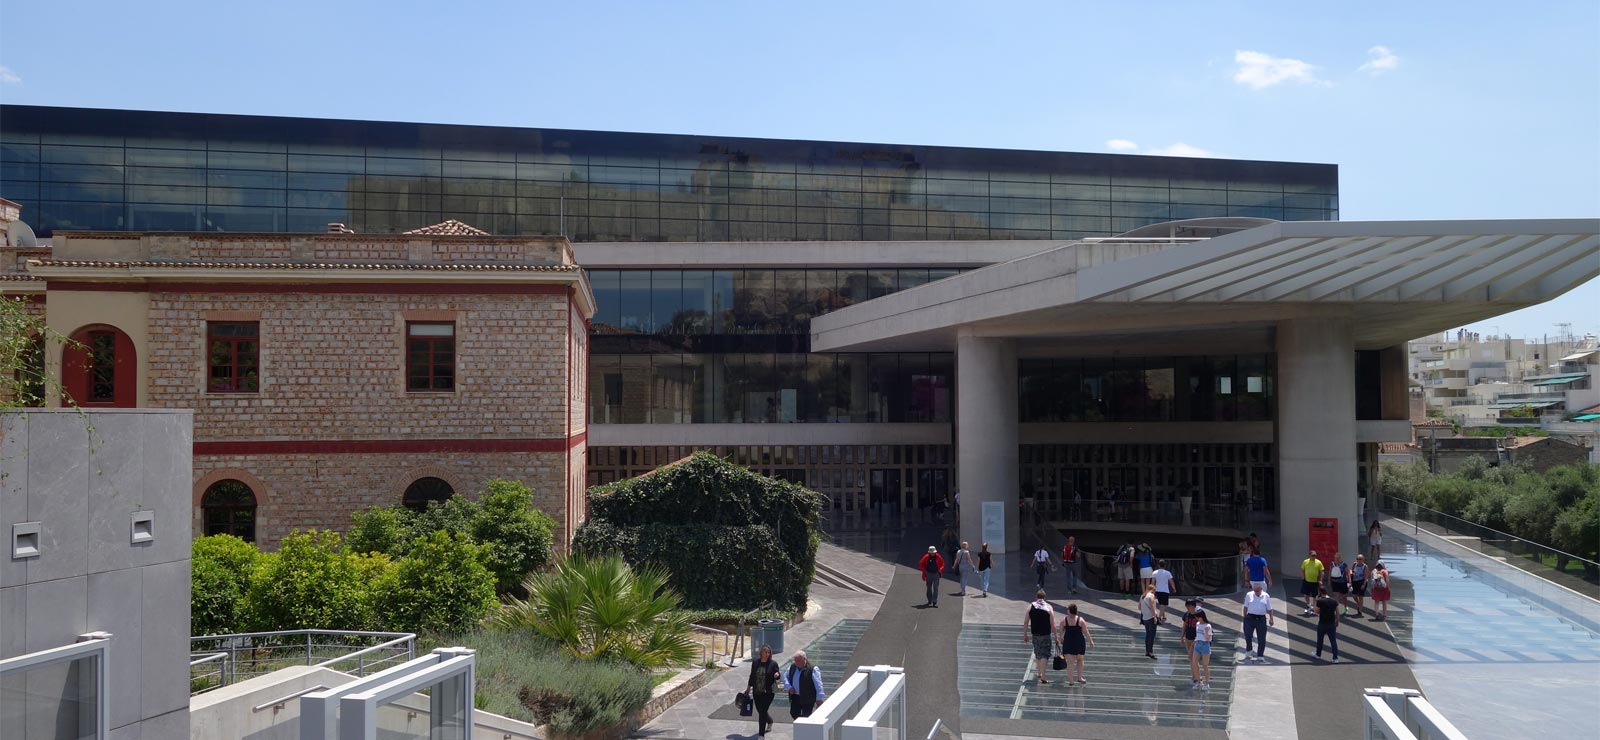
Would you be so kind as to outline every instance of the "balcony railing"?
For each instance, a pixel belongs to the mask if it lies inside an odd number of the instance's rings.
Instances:
[[[191,637],[191,693],[196,694],[293,665],[308,665],[328,668],[357,676],[363,675],[415,658],[416,636],[410,633],[327,630],[297,630],[197,636]]]

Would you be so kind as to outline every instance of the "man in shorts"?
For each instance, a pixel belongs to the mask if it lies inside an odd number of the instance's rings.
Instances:
[[[1175,590],[1175,578],[1168,568],[1165,560],[1158,560],[1156,564],[1156,568],[1152,574],[1157,600],[1161,607],[1161,612],[1157,622],[1165,622],[1165,613],[1170,597]]]
[[[1037,681],[1041,684],[1048,684],[1047,669],[1049,660],[1056,655],[1054,639],[1055,635],[1055,626],[1053,618],[1053,608],[1046,600],[1046,592],[1040,588],[1036,593],[1036,600],[1030,604],[1023,623],[1023,643],[1031,643],[1032,652],[1036,662]]]
[[[1125,593],[1132,591],[1131,583],[1133,578],[1133,562],[1135,546],[1130,538],[1116,553],[1115,560],[1120,590]]]
[[[1322,587],[1322,580],[1325,570],[1325,566],[1317,557],[1316,550],[1311,550],[1308,558],[1303,561],[1301,565],[1303,579],[1300,592],[1304,599],[1304,609],[1301,616],[1314,616],[1313,603]]]

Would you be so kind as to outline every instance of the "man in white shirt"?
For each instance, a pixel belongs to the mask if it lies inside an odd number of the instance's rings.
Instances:
[[[1245,659],[1255,662],[1264,662],[1264,654],[1266,643],[1267,630],[1274,622],[1272,603],[1270,595],[1264,591],[1262,582],[1252,582],[1252,590],[1245,594],[1243,612],[1246,647]],[[1255,656],[1249,655],[1253,644],[1255,648]]]
[[[1165,622],[1165,613],[1171,595],[1175,589],[1175,577],[1167,567],[1165,560],[1160,560],[1156,562],[1157,568],[1151,575],[1155,588],[1156,598],[1161,607],[1160,613],[1158,617],[1158,622]]]
[[[804,651],[798,651],[794,654],[793,663],[783,676],[783,683],[789,694],[791,716],[795,719],[810,716],[818,702],[825,700],[826,694],[819,668],[809,663],[807,655]]]
[[[1042,545],[1033,555],[1034,565],[1037,578],[1037,589],[1042,591],[1045,585],[1046,577],[1050,570],[1051,560],[1051,556],[1048,550]]]

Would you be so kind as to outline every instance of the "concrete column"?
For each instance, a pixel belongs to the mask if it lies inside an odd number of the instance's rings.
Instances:
[[[1292,585],[1298,582],[1297,567],[1309,550],[1309,517],[1336,517],[1339,521],[1339,547],[1348,562],[1355,558],[1361,525],[1356,510],[1358,480],[1355,385],[1355,355],[1351,323],[1342,317],[1282,320],[1277,326],[1277,444],[1280,526],[1284,563],[1273,563]],[[1331,558],[1332,553],[1319,552],[1319,557]]]
[[[981,542],[988,542],[993,552],[1011,552],[1021,547],[1017,520],[1019,481],[1017,358],[1014,339],[962,335],[956,340],[957,394],[956,435],[959,490],[961,494],[961,535],[976,550]],[[984,531],[984,502],[998,502],[1003,516],[1002,537]]]

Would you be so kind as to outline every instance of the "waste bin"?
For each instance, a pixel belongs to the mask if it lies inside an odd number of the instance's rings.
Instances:
[[[782,653],[784,649],[784,621],[779,619],[762,619],[758,621],[758,629],[755,631],[761,635],[757,638],[753,638],[752,643],[758,651],[763,644],[771,648],[774,654]]]

